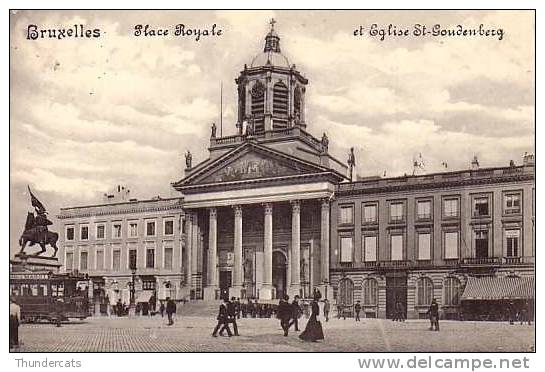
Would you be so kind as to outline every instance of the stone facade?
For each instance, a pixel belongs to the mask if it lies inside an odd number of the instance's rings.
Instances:
[[[180,198],[165,199],[139,200],[121,201],[115,198],[104,204],[67,208],[62,208],[58,217],[64,229],[60,232],[59,256],[63,272],[76,271],[87,274],[90,278],[89,295],[95,303],[98,311],[107,312],[106,301],[113,305],[120,299],[122,303],[129,305],[131,301],[131,286],[134,282],[135,301],[144,300],[141,296],[145,293],[155,293],[157,300],[163,300],[167,297],[181,299],[189,293],[184,292],[186,280],[182,257],[184,253],[185,238],[184,227],[184,216]],[[101,305],[103,310],[98,310]]]
[[[469,276],[488,275],[498,276],[511,275],[534,275],[535,237],[534,219],[535,207],[534,165],[531,157],[525,157],[525,165],[393,178],[379,178],[338,185],[332,207],[331,268],[331,280],[338,300],[351,304],[359,299],[370,316],[391,317],[396,300],[401,301],[409,318],[423,317],[432,298],[436,298],[442,307],[446,317],[456,317],[460,310],[460,297]]]

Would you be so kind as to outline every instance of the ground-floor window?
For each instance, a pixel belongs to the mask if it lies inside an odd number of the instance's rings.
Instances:
[[[373,306],[377,305],[378,299],[378,287],[377,280],[375,279],[367,279],[363,281],[363,301],[364,305]]]
[[[339,302],[345,305],[346,306],[351,306],[353,303],[353,293],[354,285],[351,279],[346,278],[342,280],[341,281],[339,287]]]
[[[427,306],[431,304],[433,297],[433,283],[431,279],[427,278],[419,278],[417,282],[417,305],[422,306]]]
[[[447,306],[456,306],[460,304],[461,284],[457,278],[453,277],[445,278],[444,287],[444,293],[443,304]]]

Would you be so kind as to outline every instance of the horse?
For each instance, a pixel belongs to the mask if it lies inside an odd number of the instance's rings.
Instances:
[[[56,243],[58,240],[58,233],[49,231],[47,231],[46,237],[45,241],[40,241],[40,236],[41,234],[38,228],[34,226],[34,222],[35,218],[33,212],[28,212],[26,221],[25,225],[25,229],[19,240],[20,248],[19,254],[23,254],[28,242],[30,242],[29,246],[33,246],[34,244],[38,243],[42,250],[38,252],[34,255],[40,255],[46,252],[46,245],[50,244],[49,245],[54,248],[54,252],[52,258],[56,256],[58,249]]]

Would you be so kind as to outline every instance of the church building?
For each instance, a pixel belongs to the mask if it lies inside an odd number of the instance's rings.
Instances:
[[[280,39],[272,26],[266,37],[263,51],[253,58],[249,66],[245,65],[236,81],[238,88],[238,117],[235,136],[217,137],[214,127],[211,134],[208,158],[193,166],[190,154],[186,155],[185,177],[171,185],[183,194],[187,240],[184,271],[197,298],[202,293],[203,299],[216,299],[223,295],[239,297],[254,297],[265,300],[279,298],[285,294],[307,296],[314,287],[322,288],[322,293],[328,290],[330,245],[330,204],[337,184],[346,178],[347,166],[328,153],[328,137],[324,134],[320,140],[308,132],[305,117],[305,94],[308,81],[281,52]]]

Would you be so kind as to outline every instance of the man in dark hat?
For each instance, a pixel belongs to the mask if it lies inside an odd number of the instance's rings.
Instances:
[[[429,329],[430,331],[435,329],[435,331],[439,331],[439,307],[437,302],[435,298],[434,298],[427,312],[429,316],[430,320],[430,327]]]
[[[292,304],[291,303],[292,309],[292,319],[288,327],[288,328],[294,325],[295,331],[299,332],[298,322],[298,318],[301,316],[302,312],[301,308],[298,301],[299,301],[299,296],[295,294]]]
[[[355,312],[355,321],[361,321],[360,318],[361,305],[359,300],[358,300],[354,308]]]
[[[18,332],[19,324],[21,316],[20,306],[16,303],[14,298],[10,295],[10,303],[9,326],[9,345],[10,349],[14,347],[19,347],[19,337]]]
[[[513,301],[509,301],[508,308],[509,324],[512,325],[513,325],[516,317],[516,310],[515,305]]]
[[[288,332],[290,325],[290,321],[293,315],[293,311],[292,306],[288,302],[290,297],[286,295],[280,300],[278,305],[277,316],[280,320],[280,324],[284,332],[284,336],[288,337]]]
[[[228,318],[228,309],[227,307],[228,301],[227,297],[224,297],[223,301],[220,305],[218,313],[217,320],[218,322],[213,331],[212,336],[217,338],[217,334],[221,327],[220,336],[224,330],[226,330],[229,337],[231,337],[232,333],[229,327]]]
[[[228,323],[232,323],[233,325],[234,336],[239,336],[238,328],[236,320],[236,311],[235,302],[236,298],[232,296],[231,301],[227,300],[226,306],[227,306]],[[223,328],[220,332],[220,335],[223,335]]]
[[[167,304],[166,305],[166,311],[168,319],[168,324],[169,326],[174,324],[173,318],[173,314],[176,313],[176,305],[174,301],[169,297],[167,297],[166,300]]]

